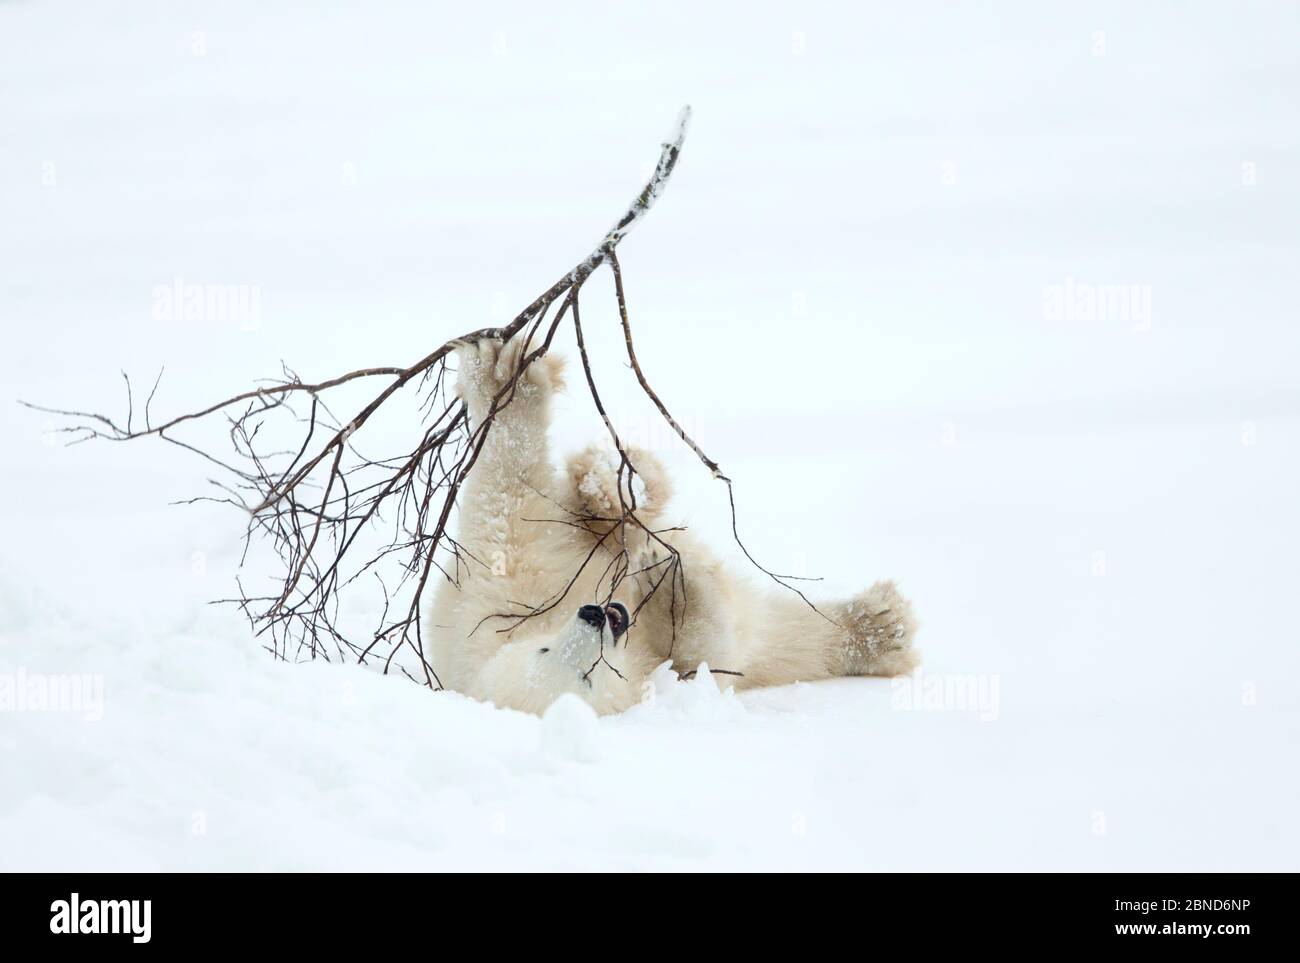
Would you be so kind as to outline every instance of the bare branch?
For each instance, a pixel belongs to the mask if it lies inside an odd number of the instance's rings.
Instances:
[[[154,425],[151,409],[164,372],[160,371],[143,405],[143,426],[137,426],[134,392],[126,373],[127,411],[124,424],[101,414],[22,404],[75,422],[63,429],[72,444],[94,439],[126,441],[153,436],[197,454],[223,470],[228,478],[212,482],[220,494],[185,499],[184,503],[213,502],[234,505],[247,513],[244,559],[254,538],[270,543],[282,574],[272,578],[272,590],[249,591],[240,579],[238,604],[256,634],[277,658],[338,658],[364,662],[376,654],[387,672],[402,649],[418,660],[426,686],[441,687],[426,656],[421,624],[422,601],[434,576],[456,584],[470,565],[483,565],[447,532],[459,495],[501,411],[511,404],[525,369],[548,352],[560,326],[572,322],[591,399],[618,452],[619,515],[551,520],[585,528],[599,535],[583,566],[547,600],[519,604],[518,612],[500,613],[507,631],[562,602],[584,569],[607,543],[613,546],[599,580],[610,599],[624,580],[643,576],[654,581],[630,618],[631,622],[665,581],[670,586],[673,629],[688,603],[682,557],[664,536],[677,529],[652,529],[639,517],[634,484],[637,470],[601,400],[587,352],[579,310],[579,291],[594,271],[607,262],[612,269],[628,357],[642,388],[665,420],[716,478],[732,483],[676,421],[647,381],[635,354],[616,248],[662,195],[678,161],[691,111],[684,107],[648,181],[593,250],[504,326],[478,329],[450,339],[408,366],[361,367],[322,381],[306,382],[284,363],[280,378]],[[449,360],[458,347],[485,339],[510,340],[518,335],[526,341],[517,367],[480,424],[470,425],[466,407],[452,392]],[[376,457],[361,454],[356,441],[376,413],[409,386],[422,425],[418,443],[409,451]],[[341,595],[366,572],[375,575],[383,595],[378,626],[361,643],[341,621]],[[203,424],[225,425],[229,448],[218,457],[198,442],[179,439],[173,432]],[[627,547],[628,526],[665,551],[663,561],[633,569]],[[373,379],[387,380],[346,422],[335,417],[331,406]]]

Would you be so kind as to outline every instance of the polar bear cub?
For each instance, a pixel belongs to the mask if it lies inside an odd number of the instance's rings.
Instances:
[[[486,339],[458,346],[459,391],[475,429],[496,404],[498,412],[464,485],[456,541],[462,552],[455,579],[442,582],[424,619],[431,662],[444,686],[502,706],[540,714],[563,693],[575,693],[601,713],[619,712],[642,698],[651,671],[667,660],[682,674],[705,662],[741,689],[848,675],[896,675],[910,672],[920,661],[912,643],[918,625],[909,602],[886,580],[849,599],[812,608],[785,590],[760,591],[666,517],[671,488],[662,466],[646,451],[627,449],[635,472],[631,493],[627,469],[596,446],[571,456],[562,472],[552,466],[547,438],[552,394],[563,387],[563,360],[549,354],[531,362],[510,391],[506,389],[527,354],[519,337],[507,343]],[[620,523],[620,484],[627,500],[635,497],[636,522]]]

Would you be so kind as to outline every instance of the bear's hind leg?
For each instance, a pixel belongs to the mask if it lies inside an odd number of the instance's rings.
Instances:
[[[879,581],[859,595],[842,604],[834,614],[844,630],[840,637],[841,673],[845,675],[897,676],[911,672],[920,662],[919,654],[912,645],[918,626],[910,601],[898,592],[892,581]]]

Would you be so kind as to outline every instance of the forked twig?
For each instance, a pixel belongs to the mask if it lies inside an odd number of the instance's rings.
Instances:
[[[623,580],[660,569],[637,610],[668,580],[674,628],[688,600],[681,556],[662,535],[675,529],[652,530],[638,515],[633,481],[638,472],[601,401],[583,339],[578,293],[595,270],[606,263],[612,270],[628,358],[641,386],[670,427],[728,489],[735,539],[748,559],[788,589],[788,578],[762,568],[739,539],[731,481],[679,424],[649,384],[636,357],[616,248],[661,196],[678,161],[691,111],[684,107],[648,182],[591,253],[556,281],[504,327],[481,328],[449,340],[409,366],[364,367],[321,381],[305,382],[285,366],[281,378],[154,425],[151,411],[162,371],[145,400],[142,427],[138,425],[130,379],[125,375],[128,409],[124,425],[102,414],[22,404],[76,422],[60,429],[73,444],[89,440],[127,441],[153,436],[199,455],[227,472],[231,480],[211,482],[219,493],[185,500],[235,504],[247,513],[244,557],[255,534],[270,541],[284,573],[273,592],[250,595],[240,580],[238,604],[275,657],[366,660],[381,655],[385,672],[404,648],[418,659],[426,686],[442,687],[425,653],[420,607],[433,573],[456,584],[469,565],[480,564],[447,531],[458,496],[500,412],[513,401],[517,383],[528,365],[545,355],[564,320],[573,324],[591,397],[618,452],[619,516],[598,520],[611,526],[582,565],[584,569],[608,536],[620,546],[606,566],[610,598]],[[471,426],[465,405],[451,391],[449,360],[460,344],[525,337],[518,365],[479,424]],[[358,437],[379,409],[405,388],[412,387],[425,426],[413,451],[374,459],[357,450]],[[340,598],[367,571],[378,578],[384,599],[379,624],[362,645],[340,626]],[[177,428],[224,418],[231,450],[219,458],[198,445],[172,436]],[[324,400],[373,380],[388,380],[347,422],[335,420]],[[632,571],[625,543],[629,524],[667,552],[664,562]],[[581,570],[549,600],[525,604],[507,629],[562,602]],[[288,418],[292,443],[274,445],[271,420]],[[378,533],[377,544],[363,550],[363,535]],[[311,403],[305,418],[295,410],[295,402]],[[593,520],[577,518],[566,523],[585,526]]]

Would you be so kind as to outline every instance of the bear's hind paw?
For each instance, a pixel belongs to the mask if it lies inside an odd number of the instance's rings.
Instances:
[[[918,623],[909,600],[899,593],[891,580],[874,583],[868,590],[847,603],[843,623],[849,634],[844,642],[845,674],[892,676],[909,673],[920,663],[920,657],[913,645]]]

